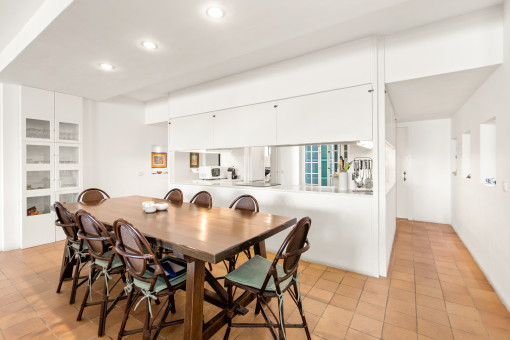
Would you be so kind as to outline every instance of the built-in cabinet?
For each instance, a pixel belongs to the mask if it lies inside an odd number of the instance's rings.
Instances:
[[[22,126],[22,195],[23,199],[22,220],[22,247],[25,248],[61,240],[65,237],[62,231],[54,225],[55,216],[52,206],[56,199],[66,203],[74,202],[82,188],[82,126],[83,104],[82,98],[64,94],[22,86],[20,96]]]
[[[283,145],[314,144],[343,141],[372,140],[372,85],[363,85],[344,89],[335,90],[263,103],[170,119],[169,124],[169,149],[175,151],[231,148],[238,147]]]

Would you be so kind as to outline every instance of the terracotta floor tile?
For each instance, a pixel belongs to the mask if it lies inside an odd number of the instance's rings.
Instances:
[[[347,332],[347,334],[345,338],[347,340],[370,340],[379,339],[367,334],[360,332],[352,328],[349,328]]]
[[[401,280],[406,281],[413,282],[415,281],[414,276],[413,274],[403,273],[395,271],[393,271],[391,275],[392,278]]]
[[[484,323],[485,324],[489,326],[510,330],[510,317],[507,317],[502,315],[491,313],[486,311],[480,310],[479,312]]]
[[[442,340],[448,340],[453,339],[453,335],[450,327],[448,327],[428,321],[422,319],[418,319],[418,333],[435,339]]]
[[[331,300],[329,304],[338,307],[346,309],[346,310],[355,311],[358,303],[358,300],[347,297],[339,294],[335,294]]]
[[[367,291],[363,291],[360,298],[360,301],[363,301],[371,303],[381,307],[385,307],[387,302],[387,296],[385,295],[381,295]]]
[[[408,314],[399,312],[394,310],[387,310],[385,317],[385,322],[411,331],[416,332],[417,322],[416,316],[412,316]]]
[[[366,280],[355,277],[349,276],[346,275],[343,279],[341,283],[341,284],[346,285],[357,288],[362,289],[363,289]]]
[[[456,315],[450,314],[449,316],[451,325],[453,329],[458,329],[470,333],[476,334],[482,336],[488,336],[484,326],[481,322],[470,319]]]
[[[332,281],[336,283],[339,283],[343,278],[345,274],[340,272],[333,272],[326,270],[321,276],[321,278],[327,280]]]
[[[325,303],[329,303],[334,294],[334,292],[332,292],[315,287],[314,287],[307,293],[306,297],[309,298]]]
[[[303,308],[305,311],[315,315],[320,316],[322,315],[328,304],[306,297],[303,300]]]
[[[323,338],[328,339],[344,339],[348,328],[333,321],[321,318],[318,323],[313,332],[317,335]]]
[[[372,282],[366,282],[365,287],[364,285],[364,290],[367,291],[378,294],[379,295],[387,295],[388,293],[388,286],[384,285],[382,285]]]
[[[490,335],[491,339],[498,340],[506,340],[510,339],[510,330],[496,327],[490,326],[487,327],[488,332]]]
[[[322,289],[327,291],[334,292],[336,291],[339,285],[338,282],[336,282],[324,279],[325,278],[320,278],[317,282],[314,287]]]
[[[383,322],[358,314],[354,314],[350,327],[361,332],[368,334],[375,337],[379,338],[381,337]]]
[[[390,310],[399,311],[397,312],[405,313],[412,316],[416,316],[416,306],[415,304],[411,304],[404,301],[390,298],[388,300],[387,307],[387,311]]]
[[[390,287],[392,288],[396,288],[412,292],[415,292],[415,283],[413,282],[405,281],[393,278],[391,281]]]
[[[359,301],[359,302],[356,309],[356,313],[359,314],[364,315],[373,319],[379,320],[380,321],[384,321],[385,313],[385,308],[369,303],[363,301]]]
[[[415,298],[416,300],[415,294],[416,293],[405,290],[397,288],[390,287],[389,293],[389,297],[400,300],[412,303],[415,303]]]
[[[446,301],[447,313],[452,314],[464,317],[473,320],[477,321],[481,321],[481,318],[479,313],[477,309],[476,308],[458,304],[452,302]]]
[[[450,327],[450,323],[448,315],[446,312],[418,305],[417,310],[418,318],[437,323],[445,326]]]
[[[416,284],[416,293],[440,299],[444,298],[443,297],[442,289],[440,288],[431,287],[426,285]]]
[[[409,330],[407,329],[401,328],[388,323],[384,323],[382,335],[382,339],[389,340],[408,340],[417,339],[417,333]]]
[[[338,294],[349,297],[355,299],[359,299],[362,292],[362,290],[361,289],[349,286],[342,283],[342,284],[339,285],[337,291],[336,289],[336,294]]]
[[[456,293],[452,291],[450,291],[444,290],[443,292],[445,301],[449,301],[455,303],[473,307],[474,305],[473,301],[470,295],[467,295],[463,293]]]
[[[17,339],[22,337],[30,333],[37,332],[46,331],[48,330],[42,320],[38,317],[34,317],[26,320],[26,318],[19,321],[23,321],[18,323],[5,329],[2,329],[3,334],[6,339]]]
[[[354,312],[341,308],[330,305],[328,305],[324,312],[322,316],[322,318],[327,319],[348,327],[350,325]]]

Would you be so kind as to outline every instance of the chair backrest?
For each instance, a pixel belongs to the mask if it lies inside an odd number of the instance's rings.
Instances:
[[[149,291],[152,291],[157,280],[158,276],[162,276],[169,288],[171,285],[167,278],[164,274],[164,270],[146,238],[137,229],[124,219],[119,219],[115,221],[113,226],[117,240],[115,246],[116,253],[123,257],[126,267],[127,272],[134,278],[151,284]],[[147,266],[150,261],[153,265],[155,270],[153,276],[149,278],[143,277],[147,270]]]
[[[279,293],[279,284],[291,276],[295,276],[297,272],[300,256],[311,247],[307,238],[311,225],[311,219],[307,217],[302,218],[290,232],[279,249],[265,279],[262,289],[265,289],[272,275],[276,284],[278,293]],[[285,275],[278,277],[277,273],[276,266],[280,260],[283,260],[283,268]]]
[[[113,258],[113,251],[108,257],[103,254],[110,250],[114,243],[113,239],[103,224],[94,217],[84,210],[78,210],[75,215],[78,228],[78,237],[86,242],[88,246],[90,255],[95,258],[100,259],[105,259],[107,260]]]
[[[168,200],[174,203],[182,203],[183,201],[183,194],[181,190],[177,188],[175,188],[171,190],[165,195],[164,199]]]
[[[212,207],[212,197],[210,193],[206,191],[201,191],[196,194],[193,197],[190,201],[190,203],[200,206],[209,208]]]
[[[247,195],[242,195],[238,197],[233,201],[229,207],[229,208],[233,208],[237,210],[247,211],[254,212],[259,212],[259,206],[257,201],[253,196],[249,195],[245,194]]]
[[[77,201],[81,203],[93,201],[99,201],[101,200],[110,198],[110,197],[106,192],[101,189],[97,188],[90,188],[81,192],[78,196]]]
[[[56,214],[56,218],[55,225],[62,228],[62,229],[65,234],[68,241],[75,243],[79,242],[77,234],[78,230],[76,221],[73,215],[59,202],[55,202],[54,207]]]

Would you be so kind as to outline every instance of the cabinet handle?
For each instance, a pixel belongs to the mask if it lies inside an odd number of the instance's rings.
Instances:
[[[211,116],[214,118],[217,116],[215,115]]]
[[[279,105],[274,105],[274,108],[277,108],[278,106]]]

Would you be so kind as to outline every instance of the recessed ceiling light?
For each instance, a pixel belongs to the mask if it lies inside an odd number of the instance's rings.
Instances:
[[[210,7],[206,10],[206,14],[210,17],[216,19],[222,18],[223,17],[225,13],[224,10],[218,7]]]
[[[142,44],[143,47],[147,49],[154,50],[152,49],[157,49],[158,47],[158,46],[155,42],[149,41],[143,41]]]
[[[106,63],[100,63],[99,66],[102,70],[109,71],[113,70],[115,68],[112,64]]]

